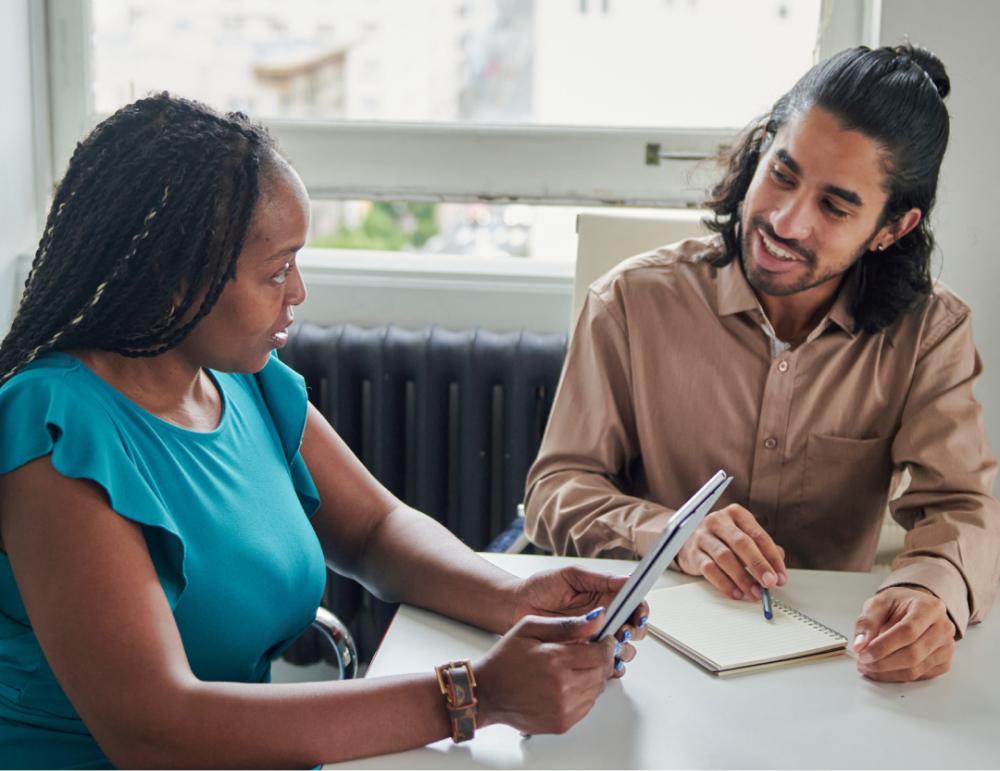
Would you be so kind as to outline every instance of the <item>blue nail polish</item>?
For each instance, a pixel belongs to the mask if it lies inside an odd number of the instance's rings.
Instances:
[[[640,617],[639,622],[638,624],[639,628],[644,628],[648,622],[648,616],[644,615]]]
[[[616,641],[616,645],[614,653],[615,657],[617,658],[620,654],[623,648],[623,643],[619,641]]]
[[[605,608],[603,607],[598,607],[589,612],[584,618],[588,621],[592,621],[598,617],[604,612]]]
[[[632,639],[632,634],[631,630],[626,630],[623,634],[622,642],[627,642]]]
[[[620,659],[616,659],[614,667],[615,671],[619,672],[623,671],[625,667],[624,662]]]

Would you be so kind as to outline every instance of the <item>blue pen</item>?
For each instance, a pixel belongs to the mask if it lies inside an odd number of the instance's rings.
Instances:
[[[761,597],[764,616],[768,620],[772,620],[773,616],[771,603],[771,599],[769,591],[766,587],[761,587]]]

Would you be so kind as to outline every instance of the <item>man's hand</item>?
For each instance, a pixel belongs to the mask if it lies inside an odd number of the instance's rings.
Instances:
[[[956,628],[947,613],[944,602],[924,588],[908,586],[894,586],[880,592],[866,602],[855,625],[854,651],[858,652],[857,668],[864,675],[874,680],[889,682],[905,682],[932,678],[947,672],[954,652]]]
[[[678,568],[690,575],[702,575],[716,588],[724,594],[735,599],[760,599],[759,585],[768,588],[785,585],[788,577],[784,562],[784,550],[773,541],[748,510],[736,503],[708,515],[681,549],[677,558]]]

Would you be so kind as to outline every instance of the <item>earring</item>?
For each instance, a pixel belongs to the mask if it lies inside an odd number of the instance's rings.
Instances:
[[[884,244],[880,244],[876,247],[878,252],[885,252],[886,245]]]

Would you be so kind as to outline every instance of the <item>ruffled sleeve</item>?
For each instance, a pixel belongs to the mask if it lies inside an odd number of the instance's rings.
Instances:
[[[104,489],[114,512],[144,527],[151,557],[171,607],[175,606],[186,584],[184,569],[184,545],[177,525],[159,496],[143,477],[127,442],[106,408],[103,395],[79,378],[73,363],[50,361],[22,371],[0,388],[0,474],[6,474],[37,458],[50,455],[53,467],[65,477],[90,480]]]
[[[294,488],[307,515],[311,517],[320,507],[320,497],[300,451],[308,410],[308,398],[304,378],[281,361],[274,352],[266,365],[256,376],[261,395],[276,427],[285,457],[288,462]]]

